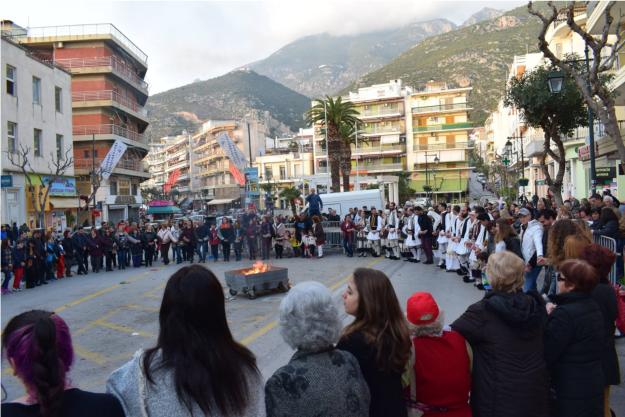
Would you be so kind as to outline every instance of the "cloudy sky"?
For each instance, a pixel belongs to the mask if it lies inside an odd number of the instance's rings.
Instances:
[[[436,1],[414,0],[355,1],[351,0],[209,1],[131,1],[108,2],[94,1],[66,2],[61,0],[35,1],[22,0],[3,3],[1,19],[9,19],[20,25],[33,27],[82,24],[87,23],[112,23],[144,51],[148,56],[149,69],[147,75],[151,94],[186,84],[198,79],[206,79],[221,75],[235,68],[266,57],[286,44],[303,36],[325,32],[336,34],[353,34],[382,29],[434,18],[446,18],[458,24],[484,7],[506,10],[523,5],[524,1]]]

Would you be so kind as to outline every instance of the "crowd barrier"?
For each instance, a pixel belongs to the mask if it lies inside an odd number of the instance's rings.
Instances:
[[[617,262],[623,262],[623,258],[619,254],[617,250],[617,243],[615,239],[605,236],[594,235],[594,241],[601,246],[604,247],[614,253],[616,257],[616,262],[612,266],[609,277],[613,285],[617,282]]]

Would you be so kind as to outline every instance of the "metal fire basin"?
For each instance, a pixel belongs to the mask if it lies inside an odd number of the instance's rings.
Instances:
[[[255,299],[258,291],[267,291],[275,289],[285,292],[289,290],[288,277],[288,269],[274,266],[270,266],[266,272],[262,272],[245,275],[244,272],[250,269],[248,268],[238,269],[225,272],[225,279],[231,295],[234,296],[239,292],[248,295],[249,299]]]

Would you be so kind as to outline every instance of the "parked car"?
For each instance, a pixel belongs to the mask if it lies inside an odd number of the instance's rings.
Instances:
[[[414,199],[413,204],[413,205],[418,206],[420,206],[424,208],[430,207],[432,204],[432,202],[430,198],[426,197],[418,197]]]

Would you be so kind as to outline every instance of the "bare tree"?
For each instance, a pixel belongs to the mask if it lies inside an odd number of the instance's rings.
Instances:
[[[31,148],[20,144],[17,152],[6,152],[9,162],[22,173],[27,184],[27,189],[34,212],[38,227],[45,227],[45,209],[51,189],[51,185],[63,177],[67,170],[74,165],[72,154],[72,148],[68,147],[63,155],[53,152],[50,153],[50,158],[48,161],[48,173],[36,173],[31,164],[30,154]],[[39,184],[34,184],[33,179],[34,175],[39,177]],[[43,177],[48,177],[47,184],[44,184]],[[40,184],[42,188],[36,190],[35,186]]]
[[[542,27],[538,37],[540,50],[551,62],[555,66],[562,69],[574,79],[583,96],[586,103],[603,124],[606,132],[615,144],[621,161],[625,163],[625,145],[622,140],[615,111],[614,96],[605,82],[605,77],[618,58],[618,52],[622,49],[624,44],[621,33],[623,22],[619,20],[613,25],[614,19],[610,11],[616,2],[611,0],[607,5],[603,14],[605,19],[600,36],[593,36],[575,22],[574,3],[569,3],[566,8],[558,10],[552,2],[548,3],[550,15],[546,16],[534,8],[531,1],[528,5],[528,12],[542,20]],[[545,37],[547,31],[550,25],[557,23],[558,16],[566,13],[566,22],[570,29],[581,37],[588,48],[592,51],[593,59],[588,71],[581,66],[558,58],[550,49]],[[615,42],[608,42],[610,35],[615,36]],[[609,48],[609,54],[602,56],[602,51]]]

